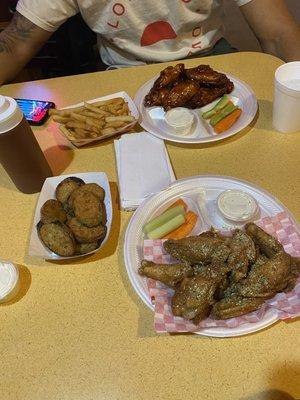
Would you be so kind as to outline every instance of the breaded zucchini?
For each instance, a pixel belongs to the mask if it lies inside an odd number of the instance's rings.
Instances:
[[[65,222],[67,217],[60,201],[54,199],[50,199],[45,202],[42,207],[40,212],[41,214],[41,221],[44,223],[49,223],[57,221],[64,222]]]
[[[97,242],[87,243],[77,243],[76,246],[76,254],[86,254],[97,249],[100,246],[101,242],[102,241],[95,241]]]
[[[102,207],[100,206],[100,202],[98,198],[92,193],[88,191],[80,190],[77,194],[73,201],[73,208],[75,216],[82,224],[88,227],[92,227],[96,226],[100,224],[102,220]]]
[[[69,177],[60,182],[56,189],[55,193],[56,197],[61,203],[65,203],[68,199],[72,192],[79,187],[85,184],[83,180],[79,178],[75,177]]]
[[[55,222],[43,224],[41,221],[37,225],[37,230],[40,238],[46,247],[55,253],[61,256],[71,256],[75,254],[75,250],[76,246],[74,237],[72,232],[67,226],[60,222]]]
[[[85,226],[79,222],[77,218],[73,217],[75,218],[71,218],[68,222],[68,225],[71,230],[73,233],[76,239],[79,243],[91,243],[99,240],[103,240],[106,234],[107,229],[106,226],[101,225],[101,224],[95,227],[89,227]]]

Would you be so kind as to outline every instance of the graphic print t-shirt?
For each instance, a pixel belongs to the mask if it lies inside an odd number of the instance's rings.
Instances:
[[[138,65],[146,63],[169,61],[180,59],[209,50],[222,36],[222,0],[120,0],[116,1],[108,0],[18,0],[17,11],[40,27],[48,31],[54,31],[68,18],[80,12],[86,22],[92,30],[98,34],[101,58],[108,65]],[[252,0],[235,0],[240,7]]]

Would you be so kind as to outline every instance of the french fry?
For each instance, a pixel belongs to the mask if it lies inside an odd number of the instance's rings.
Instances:
[[[86,124],[90,126],[95,127],[97,129],[101,128],[105,125],[105,121],[103,120],[99,120],[99,119],[97,120],[93,118],[88,117],[84,117],[86,118]]]
[[[106,116],[104,115],[109,115],[109,113],[107,113],[107,111],[102,110],[95,106],[86,102],[84,103],[86,108],[87,109],[97,114],[103,115]]]
[[[85,110],[80,113],[80,114],[85,116],[97,119],[105,117],[104,116],[102,117],[101,115],[88,110]]]
[[[86,122],[87,117],[82,115],[79,113],[71,113],[70,116],[72,118],[75,120],[83,122]]]
[[[83,129],[75,128],[74,131],[74,136],[78,139],[86,139],[89,135],[89,131],[87,131]]]
[[[127,115],[129,116],[120,116],[106,117],[105,120],[107,123],[110,122],[119,121],[130,122],[134,121],[134,118],[135,117]]]
[[[70,115],[70,111],[66,110],[49,109],[49,116],[54,116],[69,117]]]
[[[78,121],[70,121],[65,125],[67,129],[68,128],[77,129],[82,129],[87,131],[90,132],[98,133],[98,129],[92,126],[88,125],[85,123]]]
[[[85,101],[83,106],[75,107],[69,109],[61,110],[52,109],[50,113],[53,117],[53,120],[61,124],[60,129],[70,140],[77,141],[83,143],[87,140],[96,139],[103,136],[109,136],[119,131],[125,130],[127,125],[136,119],[130,115],[130,111],[127,102],[121,97],[108,100],[91,103]]]
[[[64,110],[67,111],[74,113],[79,113],[84,110],[84,106],[77,106],[79,107],[75,107],[68,109]]]
[[[106,123],[105,128],[111,127],[114,128],[119,128],[126,125],[127,124],[123,122],[125,121],[120,121],[116,120],[118,121],[114,121]]]
[[[64,125],[68,128],[74,128],[85,129],[85,123],[83,122],[77,121],[73,121],[71,120]]]
[[[56,122],[63,124],[66,124],[69,120],[70,122],[70,117],[65,117],[57,115],[53,115],[53,121]]]
[[[111,104],[120,104],[125,102],[125,100],[121,97],[117,97],[119,98],[114,98],[112,99],[99,101],[91,103],[87,103],[87,104],[91,104],[97,107],[110,105]]]
[[[116,129],[111,127],[107,127],[109,128],[105,128],[101,130],[101,135],[106,135],[114,133]]]

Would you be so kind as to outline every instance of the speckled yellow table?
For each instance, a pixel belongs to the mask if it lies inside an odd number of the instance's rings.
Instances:
[[[132,288],[126,274],[123,258],[124,233],[131,214],[119,211],[113,140],[88,148],[72,149],[52,122],[35,129],[35,133],[55,174],[105,170],[111,183],[115,216],[111,236],[104,249],[92,256],[78,261],[62,264],[46,262],[27,256],[28,239],[34,210],[38,195],[25,195],[17,191],[4,171],[0,169],[0,205],[1,219],[0,242],[0,258],[12,260],[22,266],[22,291],[17,302],[0,307],[0,400],[117,400],[157,399],[262,400],[286,400],[300,397],[300,321],[278,323],[260,332],[239,338],[216,339],[191,335],[157,335],[153,329],[153,314],[142,302]],[[238,53],[229,55],[212,57],[201,60],[217,69],[233,74],[248,83],[255,91],[259,104],[259,114],[251,127],[227,140],[214,144],[189,147],[168,143],[167,147],[177,178],[208,173],[230,175],[250,181],[269,191],[284,203],[299,221],[300,181],[300,133],[282,134],[273,131],[271,123],[274,71],[282,62],[274,57],[257,53]],[[4,86],[0,88],[0,93],[17,97],[42,98],[54,101],[59,107],[122,90],[133,96],[141,85],[162,69],[162,64],[142,67]],[[198,59],[186,61],[187,66],[199,65]]]

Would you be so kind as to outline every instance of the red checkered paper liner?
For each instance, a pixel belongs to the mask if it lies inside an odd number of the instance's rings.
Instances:
[[[235,328],[244,324],[257,323],[263,319],[269,309],[271,309],[276,312],[278,320],[293,318],[300,316],[300,278],[298,278],[295,288],[289,293],[280,293],[271,299],[266,301],[260,309],[242,316],[225,320],[216,320],[208,318],[195,325],[190,321],[180,317],[173,316],[171,308],[171,298],[174,291],[163,284],[155,280],[146,278],[150,297],[155,309],[154,324],[155,330],[160,333],[165,332],[195,332],[202,328],[218,327],[229,328]],[[286,252],[295,257],[300,257],[300,236],[298,228],[289,216],[287,212],[282,212],[274,216],[264,218],[255,222],[268,233],[276,237],[282,244]],[[144,259],[158,263],[173,263],[176,261],[163,249],[163,244],[164,240],[147,240],[144,240]]]

